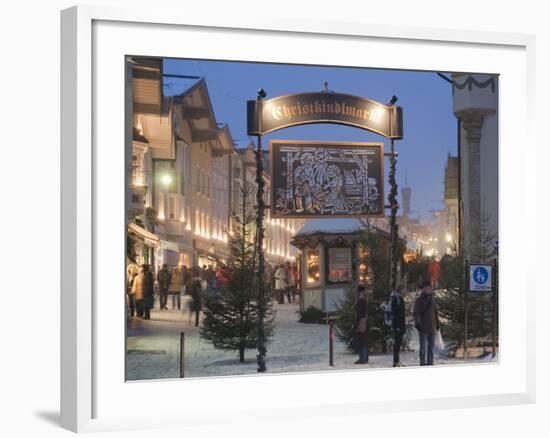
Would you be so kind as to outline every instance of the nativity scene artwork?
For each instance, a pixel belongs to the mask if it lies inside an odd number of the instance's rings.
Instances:
[[[320,142],[273,140],[271,144],[271,173],[273,177],[272,192],[272,217],[308,217],[319,215],[339,217],[380,216],[384,215],[383,148],[383,143],[335,142]]]

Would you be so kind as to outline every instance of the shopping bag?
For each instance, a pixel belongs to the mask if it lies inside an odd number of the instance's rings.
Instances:
[[[434,338],[434,349],[437,354],[443,356],[447,355],[447,350],[440,330],[437,330],[437,331]]]

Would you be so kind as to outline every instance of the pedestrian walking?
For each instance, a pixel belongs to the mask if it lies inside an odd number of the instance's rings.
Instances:
[[[285,290],[285,294],[287,298],[287,300],[289,304],[294,301],[295,285],[295,283],[290,262],[287,262],[285,268],[284,266],[285,274],[285,284],[286,282]]]
[[[439,279],[441,275],[441,271],[440,264],[435,258],[429,263],[428,268],[428,275],[430,279],[432,288],[434,288],[434,289],[439,287]]]
[[[184,277],[186,266],[178,267],[180,266],[176,266],[172,269],[169,289],[169,293],[172,298],[172,309],[176,309],[176,306],[179,311],[181,308],[181,290],[183,285]]]
[[[193,274],[191,282],[190,293],[192,300],[189,308],[190,312],[195,314],[195,326],[198,327],[200,318],[200,314],[202,307],[202,285],[201,274],[197,268]]]
[[[217,270],[216,271],[216,284],[218,288],[219,289],[225,286],[229,281],[230,277],[230,273],[226,266],[219,266]]]
[[[393,367],[401,367],[400,358],[400,351],[404,334],[406,330],[406,317],[404,297],[408,291],[404,284],[399,284],[395,290],[391,292],[390,299],[390,311],[392,320],[393,342]]]
[[[358,297],[355,308],[355,321],[354,330],[355,330],[358,348],[358,353],[359,357],[355,364],[364,364],[368,363],[369,356],[368,337],[367,325],[368,315],[368,310],[367,312],[368,305],[366,293],[366,289],[364,284],[359,284],[357,287]]]
[[[146,320],[150,320],[150,310],[153,306],[154,298],[154,282],[152,273],[150,272],[149,265],[143,263],[139,275],[135,277],[132,288],[132,291],[135,299],[137,316]]]
[[[273,295],[273,287],[274,275],[273,268],[270,263],[266,263],[265,270],[265,286],[266,296],[269,297],[269,301],[273,299],[272,293]]]
[[[277,269],[274,276],[275,280],[275,289],[277,297],[278,304],[284,304],[284,294],[286,287],[286,272],[282,263]]]
[[[420,365],[433,365],[433,355],[435,336],[440,327],[438,312],[430,281],[426,280],[421,284],[422,291],[415,301],[414,310],[414,316],[415,326],[419,333],[419,340],[420,346],[419,350],[420,360]]]
[[[127,268],[127,283],[126,281],[127,288],[126,293],[127,291],[128,314],[130,318],[134,318],[136,309],[135,298],[133,291],[133,284],[135,280],[139,273],[138,267],[134,264],[129,264]]]
[[[163,264],[161,269],[158,272],[157,277],[157,281],[159,290],[159,294],[160,310],[168,310],[167,305],[169,290],[171,279],[171,274],[168,269],[168,264]]]
[[[293,291],[293,302],[296,302],[297,296],[299,297],[300,295],[300,281],[297,266],[292,264],[291,271],[294,286]]]

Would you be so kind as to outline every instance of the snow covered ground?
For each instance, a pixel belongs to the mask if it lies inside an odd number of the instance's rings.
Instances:
[[[245,363],[239,363],[237,352],[225,352],[214,349],[211,345],[200,338],[198,330],[189,315],[177,310],[160,311],[156,309],[151,312],[151,321],[133,319],[128,328],[127,357],[127,380],[142,380],[164,378],[179,378],[179,356],[180,332],[185,332],[185,377],[196,377],[256,374],[256,350],[247,350]],[[269,373],[288,373],[342,369],[386,368],[392,366],[392,354],[371,355],[367,365],[355,365],[356,356],[346,350],[345,345],[336,339],[334,343],[334,367],[329,367],[329,325],[298,323],[297,305],[293,304],[276,305],[277,312],[275,334],[267,348],[266,365]],[[401,352],[401,362],[407,366],[418,366],[418,356],[416,352]],[[435,365],[464,363],[463,360],[444,357],[436,357]],[[483,359],[470,359],[467,363],[486,362],[492,360],[489,356]],[[416,336],[412,336],[411,347],[416,350]]]

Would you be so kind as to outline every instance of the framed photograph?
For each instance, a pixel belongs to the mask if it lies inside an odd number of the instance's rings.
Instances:
[[[276,421],[272,412],[298,419],[379,412],[533,403],[535,395],[534,323],[532,267],[522,252],[534,236],[517,233],[533,214],[535,177],[526,164],[535,147],[532,123],[534,107],[534,40],[533,36],[351,23],[220,17],[173,11],[154,12],[81,6],[61,11],[62,194],[61,426],[75,432],[212,424],[224,425],[240,417]],[[476,282],[481,293],[470,294],[468,280]]]

